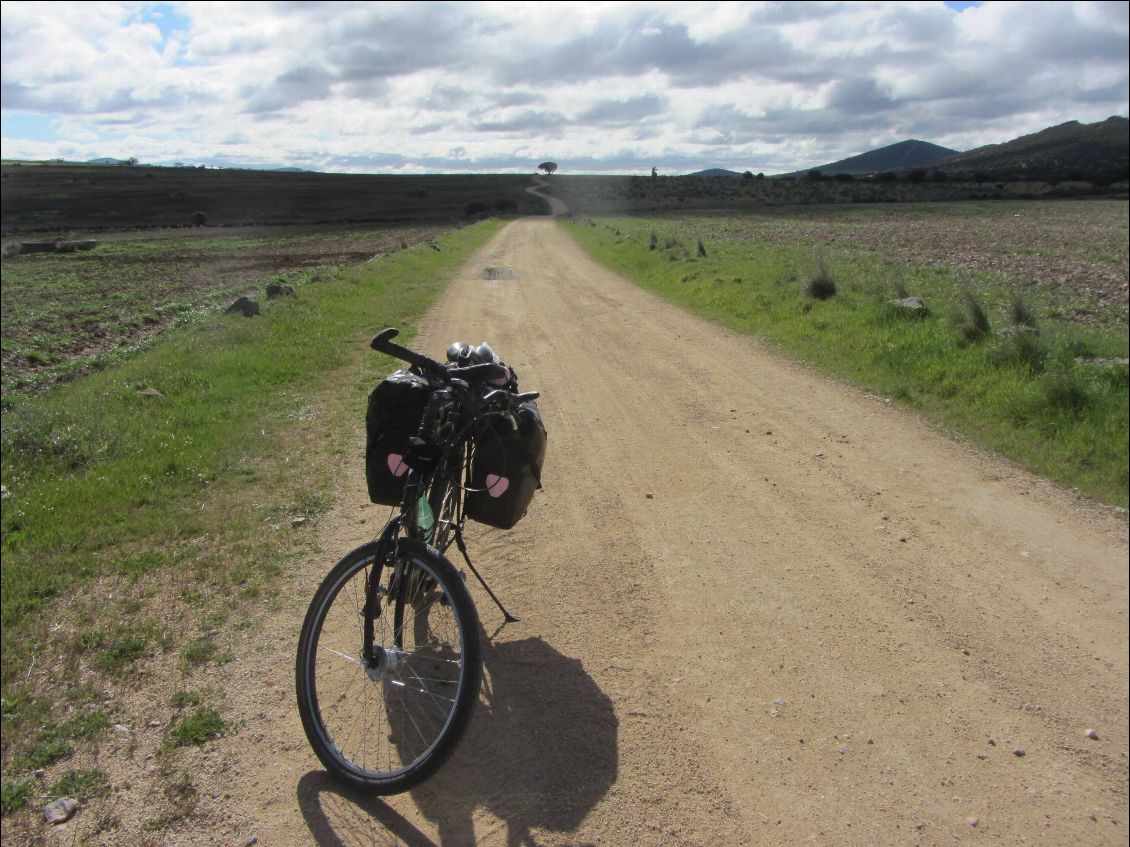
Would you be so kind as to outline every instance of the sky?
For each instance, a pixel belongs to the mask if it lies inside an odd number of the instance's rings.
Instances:
[[[1129,112],[1128,2],[512,2],[2,2],[0,137],[4,159],[137,158],[141,163],[295,167],[334,172],[392,173],[533,172],[541,161],[557,161],[560,173],[685,173],[712,167],[771,174],[809,168],[913,137],[961,150],[1004,141],[1070,120],[1088,123]]]

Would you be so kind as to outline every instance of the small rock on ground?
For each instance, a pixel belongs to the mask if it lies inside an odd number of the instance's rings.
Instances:
[[[929,314],[929,309],[923,300],[918,297],[907,297],[888,301],[888,305],[912,315],[923,316]]]
[[[238,298],[234,303],[225,310],[225,314],[239,313],[249,318],[260,313],[260,309],[257,302],[247,297],[243,296]]]
[[[68,797],[64,797],[53,801],[45,806],[44,811],[44,818],[46,823],[54,825],[66,822],[74,815],[78,808],[79,804],[78,800]]]
[[[272,299],[284,296],[297,297],[295,290],[291,286],[278,283],[269,283],[266,288],[267,298]]]

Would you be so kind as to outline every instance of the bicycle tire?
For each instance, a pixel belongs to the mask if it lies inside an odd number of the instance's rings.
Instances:
[[[435,519],[435,532],[431,545],[443,555],[453,540],[461,499],[461,490],[462,452],[458,451],[443,460],[432,478],[427,497]]]
[[[331,774],[343,782],[380,795],[407,791],[429,777],[448,757],[464,731],[478,695],[481,672],[477,613],[461,577],[447,559],[421,543],[403,539],[391,544],[383,562],[377,541],[360,547],[345,556],[326,576],[311,602],[301,631],[296,661],[296,687],[301,721],[312,749]],[[374,649],[383,657],[379,668],[367,669],[360,657],[367,580],[378,566],[377,577],[386,587],[381,614],[374,622]],[[408,596],[408,592],[427,585],[427,596]],[[397,563],[402,571],[393,585]]]

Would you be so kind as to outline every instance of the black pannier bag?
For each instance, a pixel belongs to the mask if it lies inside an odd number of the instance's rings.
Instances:
[[[410,438],[417,435],[430,395],[428,383],[425,378],[405,370],[398,370],[378,384],[369,397],[366,416],[366,473],[369,497],[372,502],[392,506],[399,505],[402,499],[408,468],[403,459]]]
[[[468,518],[500,529],[510,529],[524,516],[536,490],[541,487],[540,478],[546,450],[546,431],[536,404],[529,401],[520,405],[516,414],[517,430],[504,418],[490,418],[475,436],[470,471],[470,483],[465,502],[465,513]]]

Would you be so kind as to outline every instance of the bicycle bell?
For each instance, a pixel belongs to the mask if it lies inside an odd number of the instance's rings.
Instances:
[[[477,347],[472,350],[471,355],[473,360],[478,363],[497,363],[499,360],[497,355],[493,350],[488,343],[484,341]]]
[[[467,365],[472,357],[473,348],[466,342],[460,341],[456,341],[448,347],[446,355],[449,362],[456,363],[460,365]]]

